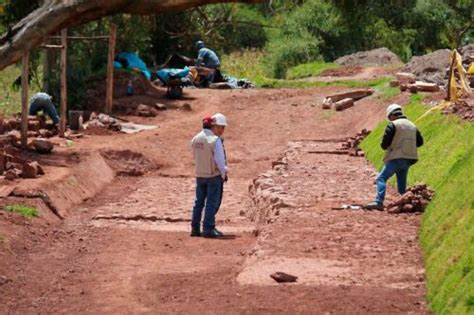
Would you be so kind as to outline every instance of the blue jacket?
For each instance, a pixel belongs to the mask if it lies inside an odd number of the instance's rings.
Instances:
[[[204,47],[199,50],[196,66],[203,66],[205,67],[214,69],[219,67],[220,65],[220,61],[216,53],[212,50]]]

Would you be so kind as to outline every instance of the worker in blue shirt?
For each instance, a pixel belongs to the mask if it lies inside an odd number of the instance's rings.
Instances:
[[[200,40],[200,41],[196,42],[196,48],[198,51],[198,57],[196,61],[196,67],[205,67],[214,70],[206,79],[209,83],[213,83],[215,74],[220,68],[220,61],[217,55],[212,49],[206,48],[204,42]]]

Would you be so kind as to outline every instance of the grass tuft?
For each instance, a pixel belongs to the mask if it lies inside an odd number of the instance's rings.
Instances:
[[[19,204],[14,204],[12,205],[8,205],[4,207],[4,210],[10,212],[17,213],[25,217],[26,218],[38,217],[38,211],[36,208],[25,205]]]
[[[293,79],[298,79],[310,77],[315,77],[320,76],[321,73],[326,70],[339,68],[340,66],[334,63],[327,63],[323,61],[318,61],[310,63],[303,64],[290,68],[287,72],[287,78],[292,80]]]

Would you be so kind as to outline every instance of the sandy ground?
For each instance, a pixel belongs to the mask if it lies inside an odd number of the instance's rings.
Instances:
[[[319,141],[352,136],[363,128],[371,129],[383,118],[386,105],[378,101],[376,96],[357,102],[355,107],[342,112],[322,111],[320,105],[325,95],[343,88],[327,88],[300,90],[261,90],[229,91],[187,90],[187,99],[173,102],[171,109],[154,118],[134,119],[141,122],[159,124],[159,129],[130,136],[118,134],[86,137],[74,143],[79,155],[102,150],[129,150],[141,153],[157,167],[143,177],[119,177],[96,196],[67,211],[68,215],[62,222],[34,223],[9,214],[0,215],[0,234],[9,236],[1,242],[4,260],[0,265],[0,313],[5,314],[73,314],[240,313],[385,314],[403,313],[426,314],[423,264],[417,239],[420,216],[330,209],[343,203],[366,202],[374,198],[374,171],[363,158],[329,154],[310,154],[310,150],[336,149],[340,143]],[[228,115],[229,125],[225,135],[230,172],[223,205],[217,217],[218,227],[230,236],[222,241],[189,237],[190,216],[194,195],[193,162],[188,142],[199,131],[201,117],[216,110]],[[268,213],[265,221],[252,222],[250,213],[258,212],[249,193],[249,185],[261,174],[271,170],[273,161],[282,156],[288,156],[288,167],[273,175],[275,182],[288,198],[288,206]],[[299,276],[294,284],[277,284],[268,276],[277,270]],[[185,103],[191,104],[192,111],[181,110]],[[96,176],[101,176],[102,169],[96,169]]]

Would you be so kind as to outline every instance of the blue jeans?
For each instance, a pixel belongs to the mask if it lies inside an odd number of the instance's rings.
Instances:
[[[221,176],[217,176],[210,178],[196,178],[196,197],[192,217],[192,228],[196,230],[200,228],[200,224],[203,210],[205,206],[205,211],[203,225],[203,231],[210,231],[215,228],[215,216],[220,204],[222,196],[222,183],[223,181]]]
[[[385,198],[386,188],[386,183],[395,173],[397,176],[397,186],[399,194],[404,194],[406,191],[406,186],[408,171],[411,165],[413,165],[416,161],[408,159],[395,159],[387,162],[378,176],[376,180],[377,190],[376,202],[382,206]]]
[[[29,111],[29,115],[33,115],[31,116],[37,115],[38,112],[41,111],[49,116],[52,120],[54,124],[59,124],[59,116],[56,109],[54,105],[51,101],[41,100],[37,100],[30,105]]]

